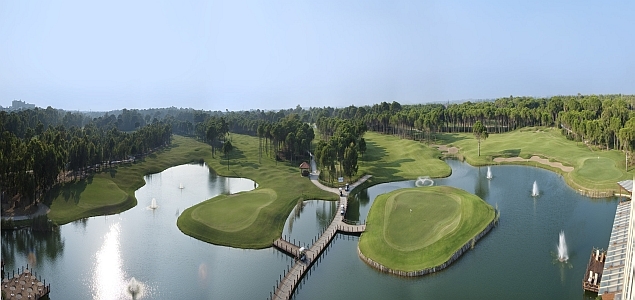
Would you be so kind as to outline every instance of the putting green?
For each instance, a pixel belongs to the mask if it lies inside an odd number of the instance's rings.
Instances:
[[[445,186],[433,186],[402,189],[378,196],[375,200],[368,215],[366,230],[360,238],[359,249],[363,255],[388,268],[401,271],[416,271],[438,266],[449,260],[453,254],[466,244],[487,227],[495,218],[495,209],[477,196],[456,188]]]
[[[434,191],[408,190],[401,190],[387,199],[385,213],[384,238],[393,248],[410,251],[422,248],[436,242],[442,237],[454,231],[457,227],[461,218],[461,199],[454,195],[448,195]]]
[[[261,209],[272,203],[277,197],[276,192],[271,189],[262,189],[233,195],[222,195],[201,203],[191,208],[191,216],[194,220],[214,229],[229,232],[236,232],[244,229],[250,226],[256,219]]]
[[[585,178],[594,178],[598,181],[607,181],[616,182],[620,180],[623,175],[623,171],[618,169],[617,168],[614,161],[610,159],[603,157],[586,158],[582,164],[582,167],[574,171],[575,176],[579,176]]]

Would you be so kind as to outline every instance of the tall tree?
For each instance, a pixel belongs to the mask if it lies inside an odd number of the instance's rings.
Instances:
[[[473,133],[476,138],[478,142],[478,156],[480,156],[480,147],[481,139],[485,140],[488,136],[487,128],[479,121],[476,121],[476,122],[473,127]]]
[[[350,145],[344,150],[344,154],[342,164],[343,164],[344,174],[348,177],[350,182],[352,176],[356,174],[358,169],[358,154],[356,149],[355,151],[355,147],[354,145]]]
[[[223,143],[222,150],[226,157],[227,161],[228,171],[229,169],[229,153],[233,150],[233,146],[231,142],[231,141],[228,140]]]

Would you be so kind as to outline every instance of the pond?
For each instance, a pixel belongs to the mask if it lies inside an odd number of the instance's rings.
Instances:
[[[581,282],[592,247],[607,247],[612,223],[617,203],[617,199],[591,199],[577,194],[567,186],[559,175],[542,169],[522,166],[492,166],[492,180],[486,178],[487,168],[475,168],[458,161],[449,160],[453,173],[449,178],[434,179],[436,185],[451,185],[476,194],[501,211],[500,225],[494,229],[448,269],[433,275],[416,278],[403,278],[381,273],[364,264],[357,256],[358,237],[338,235],[297,291],[294,299],[393,299],[454,299],[469,298],[566,299],[583,297]],[[139,203],[136,207],[118,215],[90,218],[62,226],[57,234],[40,234],[24,231],[2,232],[2,254],[7,270],[29,264],[52,286],[51,299],[131,299],[124,290],[133,276],[145,286],[144,299],[174,299],[180,297],[200,299],[265,299],[292,259],[275,249],[247,250],[211,245],[186,236],[176,228],[176,219],[184,209],[221,193],[232,193],[254,189],[252,180],[218,177],[205,166],[182,165],[146,177],[147,184],[135,193]],[[335,202],[312,200],[299,204],[289,216],[282,234],[299,243],[307,243],[326,227],[337,210]],[[364,220],[376,195],[400,188],[415,186],[415,180],[376,185],[360,192],[349,200],[347,219]],[[558,235],[561,230],[565,233],[570,258],[568,263],[559,263],[556,258]],[[539,186],[540,196],[531,197],[533,181]],[[149,209],[152,198],[156,199],[157,209]]]
[[[51,285],[51,299],[131,299],[125,290],[132,276],[144,286],[143,299],[176,299],[180,298],[207,299],[265,299],[279,275],[278,270],[284,269],[292,260],[272,248],[260,250],[247,250],[211,245],[184,235],[176,226],[177,216],[186,208],[217,195],[250,190],[255,187],[253,181],[239,178],[227,178],[215,175],[206,165],[183,165],[170,168],[160,173],[146,176],[146,184],[135,193],[138,200],[138,206],[117,215],[90,218],[61,226],[59,233],[49,234],[31,233],[27,231],[2,232],[2,254],[6,270],[24,266],[28,263]],[[154,210],[149,208],[154,197],[158,207]]]
[[[355,298],[382,299],[396,298],[403,299],[510,299],[570,299],[583,297],[582,279],[593,247],[607,248],[618,199],[592,199],[580,195],[566,185],[560,175],[538,168],[522,166],[492,166],[493,179],[486,179],[487,167],[476,168],[455,160],[447,160],[453,172],[449,178],[434,179],[436,185],[448,185],[460,188],[477,195],[501,211],[500,224],[476,244],[475,248],[464,255],[447,269],[433,275],[416,278],[402,278],[384,274],[370,269],[357,256],[357,241],[346,238],[336,240],[330,251],[297,293],[296,299],[334,298],[339,299]],[[415,186],[415,180],[376,185],[350,198],[347,219],[364,220],[376,196],[400,188]],[[567,263],[560,263],[557,259],[557,247],[560,230],[565,233],[570,258]],[[534,180],[540,189],[540,197],[531,197]]]

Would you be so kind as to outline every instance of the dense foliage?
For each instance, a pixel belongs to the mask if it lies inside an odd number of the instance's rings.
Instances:
[[[16,204],[24,206],[37,202],[45,192],[57,183],[80,176],[96,168],[103,168],[144,155],[153,149],[170,143],[171,127],[161,122],[157,122],[138,127],[136,131],[127,133],[116,128],[117,121],[104,123],[105,119],[122,120],[109,115],[89,121],[86,116],[79,113],[62,112],[49,107],[44,110],[40,109],[26,110],[12,113],[0,112],[0,130],[2,138],[0,142],[0,187],[2,191],[2,203],[9,206]]]
[[[294,162],[307,159],[310,152],[314,153],[324,180],[342,176],[353,177],[357,171],[357,160],[365,154],[366,143],[362,136],[367,130],[394,135],[404,138],[430,142],[437,133],[474,132],[480,141],[489,134],[506,132],[527,126],[551,126],[559,128],[568,138],[601,148],[631,151],[635,150],[635,124],[633,108],[635,95],[575,95],[544,98],[522,97],[507,97],[489,101],[436,104],[403,105],[397,102],[383,102],[370,106],[336,108],[328,107],[296,108],[276,111],[253,110],[233,112],[209,111],[175,108],[162,108],[139,110],[123,110],[104,113],[69,112],[51,108],[26,110],[8,113],[0,111],[0,186],[3,204],[19,199],[26,205],[38,201],[45,192],[58,182],[77,177],[95,168],[110,167],[113,162],[123,161],[146,154],[154,148],[168,144],[172,133],[195,136],[211,145],[213,155],[219,150],[231,151],[226,142],[231,141],[231,132],[258,136],[260,157]],[[316,134],[314,127],[320,135],[316,148],[310,149]]]

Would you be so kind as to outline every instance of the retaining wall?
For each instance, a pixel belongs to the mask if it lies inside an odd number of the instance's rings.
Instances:
[[[357,249],[358,255],[366,264],[383,272],[400,276],[411,277],[421,276],[443,270],[459,258],[464,253],[475,245],[477,241],[487,234],[496,224],[499,218],[495,217],[488,225],[488,226],[473,238],[469,240],[466,244],[455,252],[445,263],[431,268],[427,268],[422,270],[410,271],[395,270],[387,267],[365,256],[360,250],[358,245]],[[495,216],[498,214],[495,211]]]

